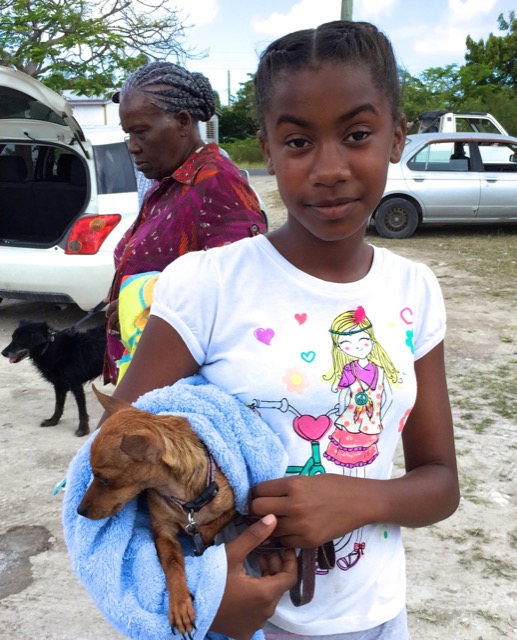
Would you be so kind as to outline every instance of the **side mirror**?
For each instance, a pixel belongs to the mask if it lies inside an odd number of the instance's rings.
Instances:
[[[517,163],[517,154],[511,154],[509,158],[509,161],[512,163]]]

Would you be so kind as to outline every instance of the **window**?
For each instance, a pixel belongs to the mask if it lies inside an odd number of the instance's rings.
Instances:
[[[517,173],[517,145],[514,145],[506,143],[492,142],[487,144],[481,143],[477,144],[485,172],[493,172]]]
[[[415,171],[468,171],[470,167],[468,142],[452,141],[448,142],[438,142],[427,145],[411,158],[408,163],[408,168]]]
[[[111,144],[94,146],[94,153],[97,173],[98,194],[122,193],[136,191],[136,185],[135,170],[132,159],[124,142]]]

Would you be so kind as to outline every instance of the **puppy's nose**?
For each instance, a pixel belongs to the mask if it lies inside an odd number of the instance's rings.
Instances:
[[[88,512],[87,506],[86,506],[81,503],[78,507],[77,509],[77,513],[82,516],[85,517],[87,517],[87,510]]]

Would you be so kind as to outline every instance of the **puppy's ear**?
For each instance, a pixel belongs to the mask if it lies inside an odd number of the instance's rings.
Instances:
[[[165,451],[163,439],[157,434],[151,433],[143,435],[139,434],[131,435],[124,435],[120,446],[121,450],[133,459],[142,462],[147,462],[155,464],[161,459]]]
[[[128,403],[115,397],[109,396],[101,392],[92,384],[92,387],[95,394],[100,403],[106,411],[108,415],[112,415],[118,411],[122,409],[129,408],[131,405]]]

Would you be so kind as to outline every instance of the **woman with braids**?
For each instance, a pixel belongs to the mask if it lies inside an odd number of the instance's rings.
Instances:
[[[129,139],[129,149],[138,171],[154,182],[146,194],[136,221],[121,239],[114,253],[116,272],[109,296],[108,319],[108,341],[104,377],[106,382],[117,383],[117,364],[124,351],[119,337],[118,298],[123,278],[144,272],[161,271],[170,263],[184,253],[212,248],[266,232],[266,223],[256,196],[237,167],[221,153],[216,144],[205,144],[201,138],[198,123],[208,121],[215,112],[214,93],[208,79],[200,73],[193,73],[175,64],[167,62],[154,62],[141,67],[128,77],[113,99],[119,106],[120,122]]]
[[[318,638],[325,640],[408,640],[404,551],[400,528],[427,526],[450,516],[458,506],[459,494],[452,421],[444,364],[445,309],[438,281],[428,267],[365,242],[366,227],[384,192],[389,163],[400,161],[407,125],[400,111],[400,88],[393,50],[387,37],[370,23],[337,21],[280,37],[263,52],[254,81],[261,144],[269,173],[275,177],[288,214],[284,225],[270,233],[206,252],[189,253],[169,265],[159,277],[150,316],[131,366],[114,394],[131,403],[151,389],[161,388],[198,372],[260,413],[283,444],[289,459],[285,477],[260,483],[251,491],[250,513],[261,519],[232,541],[227,537],[225,587],[211,629],[239,640],[248,640],[262,626],[267,640]],[[296,582],[292,549],[312,549],[333,542],[336,558],[335,567],[325,566],[319,555],[313,600],[296,608],[286,592]],[[260,577],[249,575],[242,566],[245,556],[271,534],[279,539],[286,552],[262,560]],[[405,468],[392,477],[394,456],[402,440]]]

